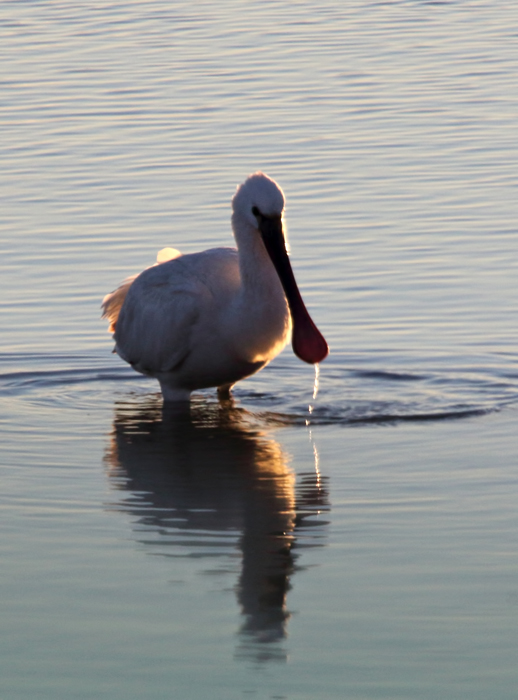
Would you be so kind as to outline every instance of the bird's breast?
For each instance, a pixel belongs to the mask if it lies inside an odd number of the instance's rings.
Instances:
[[[291,325],[291,319],[287,303],[282,290],[276,294],[268,293],[260,297],[255,297],[251,300],[247,297],[240,302],[237,309],[230,311],[228,321],[230,330],[228,336],[231,340],[235,355],[245,362],[254,363],[266,363],[270,361],[284,348],[290,337]]]

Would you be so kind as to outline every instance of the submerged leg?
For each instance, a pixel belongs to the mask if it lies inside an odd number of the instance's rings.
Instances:
[[[164,402],[167,403],[189,403],[191,391],[183,389],[177,387],[173,387],[162,380],[159,380]]]

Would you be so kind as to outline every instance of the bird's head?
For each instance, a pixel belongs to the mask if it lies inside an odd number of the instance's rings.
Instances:
[[[284,210],[285,202],[283,192],[277,183],[262,172],[256,172],[247,178],[245,182],[239,186],[232,201],[232,205],[234,214],[249,225],[260,230],[262,221],[266,219],[281,221]]]

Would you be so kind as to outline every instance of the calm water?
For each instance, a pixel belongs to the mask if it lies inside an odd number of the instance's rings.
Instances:
[[[0,3],[0,261],[0,381],[1,471],[0,696],[3,700],[81,698],[290,699],[515,699],[518,685],[518,386],[517,323],[518,9],[510,2],[268,2],[42,2]],[[314,372],[287,351],[262,373],[236,387],[234,404],[220,405],[211,391],[195,396],[189,416],[163,413],[156,384],[131,372],[115,355],[99,311],[100,299],[125,277],[152,263],[158,250],[169,244],[185,252],[230,243],[230,199],[237,184],[259,167],[278,180],[285,190],[293,265],[308,306],[331,345],[331,356],[321,366],[319,394],[312,400]]]

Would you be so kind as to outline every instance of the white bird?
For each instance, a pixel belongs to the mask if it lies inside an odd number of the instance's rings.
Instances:
[[[128,279],[116,290],[105,297],[102,303],[103,317],[110,321],[110,331],[114,331],[115,351],[137,371],[159,380],[164,401],[188,401],[193,390],[217,386],[220,396],[227,396],[234,383],[260,370],[284,348],[292,332],[292,344],[295,354],[303,361],[314,364],[324,359],[328,353],[327,343],[309,316],[295,281],[287,251],[283,228],[284,196],[279,186],[265,174],[258,172],[249,177],[237,190],[232,201],[232,226],[237,248],[216,248],[197,253],[182,255],[174,249],[165,249],[159,253],[157,264]]]

